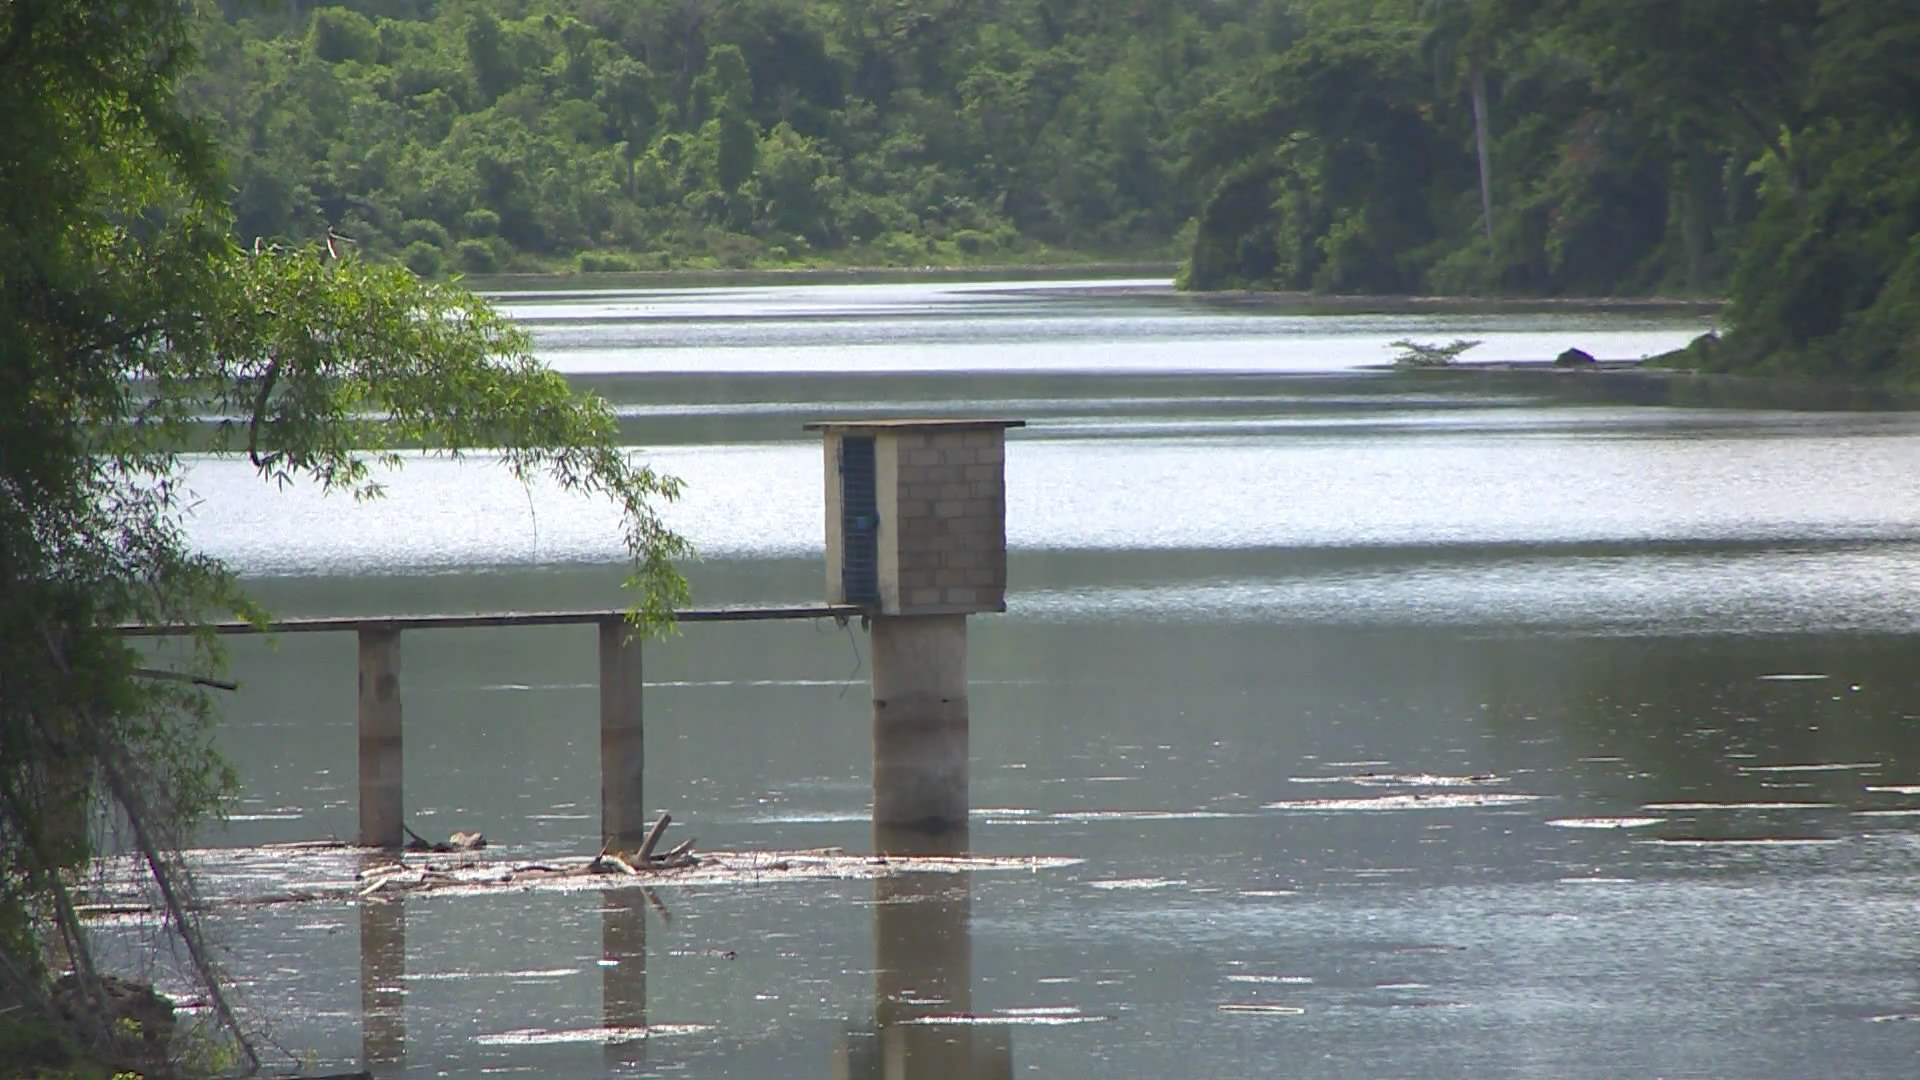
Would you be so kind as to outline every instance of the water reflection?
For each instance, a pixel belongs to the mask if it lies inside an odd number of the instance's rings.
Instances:
[[[406,1039],[405,1009],[406,939],[405,903],[396,896],[392,899],[362,898],[358,906],[363,1067],[378,1076],[398,1076],[404,1068]]]
[[[802,417],[960,411],[1028,417],[1035,425],[1010,457],[1013,611],[973,629],[973,765],[974,845],[993,855],[1070,854],[1086,870],[675,890],[675,922],[653,921],[642,890],[412,902],[414,969],[404,998],[406,916],[397,901],[361,908],[360,997],[351,929],[295,907],[232,908],[235,967],[325,1065],[417,1074],[998,1077],[1011,1073],[1014,1026],[1024,1073],[1091,1080],[1114,1075],[1369,1075],[1514,1077],[1910,1075],[1920,964],[1920,724],[1915,723],[1920,414],[1718,411],[1721,384],[1449,375],[1173,376],[1260,350],[1268,368],[1345,366],[1376,334],[1445,338],[1455,326],[1347,326],[1354,340],[1331,349],[1246,313],[1244,326],[1075,327],[1018,348],[986,342],[1006,321],[943,356],[938,320],[886,319],[846,340],[902,337],[905,349],[798,347],[833,320],[780,317],[677,338],[694,373],[583,377],[629,414],[627,433],[694,486],[672,512],[710,557],[691,569],[701,604],[805,602],[821,596],[819,450],[797,434]],[[196,541],[234,561],[282,615],[595,607],[618,602],[618,528],[606,514],[512,485],[478,461],[470,468],[414,463],[373,506],[262,492],[251,473],[195,464]],[[648,648],[649,793],[720,851],[826,847],[947,852],[869,833],[867,642],[825,626],[704,629]],[[410,813],[489,831],[533,857],[597,847],[592,716],[593,653],[568,634],[467,631],[409,643]],[[244,777],[243,805],[223,843],[300,840],[352,828],[352,641],[241,641],[220,744]],[[1086,364],[1108,336],[1161,375],[956,373],[991,350],[989,369],[1070,346]],[[662,359],[585,320],[541,328],[542,348],[631,370]],[[258,868],[235,859],[201,876],[236,896],[260,893]],[[781,349],[785,375],[727,375]],[[880,358],[895,374],[804,373]],[[1560,338],[1581,327],[1508,326]]]
[[[646,903],[643,890],[632,888],[607,889],[602,893],[601,920],[602,951],[601,970],[602,1021],[609,1034],[603,1054],[608,1073],[619,1073],[635,1066],[646,1058],[647,1040],[643,1037],[628,1039],[612,1037],[615,1032],[643,1033],[647,1026],[647,952]]]
[[[1011,1029],[1006,1025],[975,1023],[972,994],[971,879],[967,872],[950,873],[910,873],[878,877],[874,883],[874,1012],[872,1028],[849,1031],[837,1048],[832,1075],[836,1080],[930,1080],[934,1078],[998,1080],[1012,1075]],[[967,829],[931,834],[910,830],[875,828],[873,850],[896,856],[949,857],[968,853]]]

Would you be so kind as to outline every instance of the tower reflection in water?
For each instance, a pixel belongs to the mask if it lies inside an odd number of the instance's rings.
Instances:
[[[971,876],[967,871],[895,874],[874,880],[874,1013],[872,1026],[854,1025],[838,1042],[832,1074],[835,1080],[999,1080],[1012,1077],[1011,1033],[1007,1025],[972,1022]],[[967,854],[967,832],[963,829],[934,835],[876,827],[874,850],[892,855],[934,857]]]
[[[362,1042],[362,1067],[377,1076],[395,1075],[405,1067],[405,1033],[406,915],[403,901],[397,897],[362,897],[358,904]]]
[[[873,880],[874,1008],[872,1020],[851,1022],[836,1044],[831,1076],[838,1080],[1007,1080],[1013,1075],[1010,1027],[1004,1023],[982,1023],[972,1020],[971,874],[957,871],[900,873]],[[602,1022],[609,1035],[602,1065],[608,1075],[624,1075],[643,1065],[647,1056],[647,908],[659,903],[638,887],[602,891]],[[362,1006],[362,1066],[377,1077],[394,1076],[405,1070],[406,905],[398,898],[365,898],[359,903]],[[966,831],[937,835],[876,829],[875,850],[894,856],[953,857],[967,854]]]

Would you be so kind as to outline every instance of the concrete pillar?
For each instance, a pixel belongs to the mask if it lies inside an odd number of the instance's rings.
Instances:
[[[403,777],[400,631],[386,628],[361,628],[358,632],[359,843],[364,846],[396,848],[402,845]]]
[[[871,676],[873,719],[873,824],[880,827],[907,827],[935,831],[966,827],[968,819],[968,711],[966,665],[966,615],[875,616],[871,626]]]
[[[362,1067],[377,1076],[397,1075],[403,1071],[405,1059],[405,912],[402,900],[366,898],[357,903],[359,913],[362,1049]]]
[[[643,793],[645,751],[642,700],[642,646],[631,625],[621,620],[599,624],[600,756],[603,842],[623,848],[643,841],[648,825]]]

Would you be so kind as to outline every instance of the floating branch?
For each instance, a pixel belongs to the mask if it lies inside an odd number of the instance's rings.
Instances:
[[[133,674],[138,677],[156,680],[188,683],[228,691],[237,691],[240,685],[236,682],[162,669],[142,668],[133,669]]]

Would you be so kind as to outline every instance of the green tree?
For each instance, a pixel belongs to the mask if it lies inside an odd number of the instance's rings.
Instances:
[[[659,121],[660,113],[652,72],[643,64],[622,56],[608,65],[599,73],[595,98],[624,147],[627,192],[631,196],[634,191],[634,167],[637,156],[649,143]]]
[[[0,1020],[15,1012],[33,1025],[55,1025],[42,950],[57,943],[78,966],[83,995],[97,1003],[101,988],[63,874],[91,851],[73,810],[89,791],[108,801],[123,820],[219,1021],[244,1044],[214,964],[190,916],[175,847],[194,822],[219,811],[234,779],[211,748],[211,707],[195,684],[151,678],[116,628],[129,621],[192,623],[257,612],[228,568],[189,549],[182,533],[182,449],[197,442],[216,454],[245,456],[271,482],[310,482],[363,497],[379,494],[377,466],[398,466],[411,446],[453,455],[486,450],[523,480],[546,475],[563,488],[613,500],[624,511],[638,621],[659,627],[685,592],[672,562],[687,550],[655,513],[679,486],[626,456],[605,403],[578,395],[530,355],[525,335],[466,292],[423,282],[401,267],[333,257],[317,246],[243,248],[235,243],[211,138],[181,110],[176,87],[193,59],[188,10],[172,0],[123,0],[108,17],[85,0],[18,0],[0,9],[0,400],[7,421],[0,425]],[[212,635],[195,636],[181,674],[208,676],[221,662]],[[94,1009],[79,1020],[99,1046],[112,1044]],[[202,416],[230,417],[209,431]]]
[[[1252,283],[1285,288],[1364,292],[1406,292],[1420,287],[1422,270],[1414,255],[1437,238],[1427,187],[1436,168],[1457,169],[1457,162],[1432,125],[1430,82],[1417,77],[1417,39],[1409,26],[1343,27],[1307,35],[1243,87],[1213,100],[1194,127],[1193,165],[1217,185],[1201,221],[1188,280],[1197,288]]]
[[[696,82],[695,94],[702,113],[710,117],[703,130],[703,136],[712,142],[715,173],[713,179],[722,192],[732,196],[753,174],[757,163],[760,141],[757,127],[751,115],[752,85],[743,54],[736,45],[716,45],[709,56],[707,69]]]

